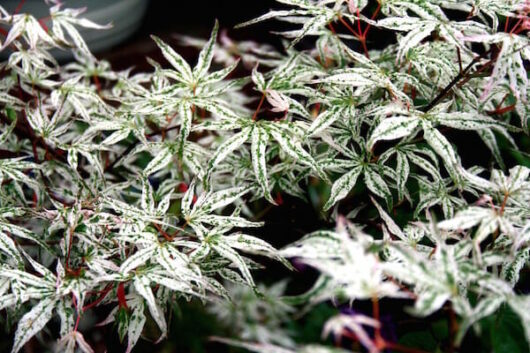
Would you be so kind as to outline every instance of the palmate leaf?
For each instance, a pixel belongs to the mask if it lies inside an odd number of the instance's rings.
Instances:
[[[264,197],[273,204],[276,204],[270,193],[270,188],[268,180],[267,171],[266,149],[269,140],[269,136],[266,130],[258,126],[253,128],[251,139],[252,143],[251,144],[252,162],[254,173],[258,182],[264,193]]]
[[[318,33],[323,28],[331,21],[338,16],[338,9],[333,9],[328,7],[324,4],[316,4],[304,1],[288,1],[282,0],[277,2],[300,8],[299,9],[278,11],[272,10],[270,12],[255,19],[239,24],[236,28],[247,26],[260,22],[274,18],[282,21],[298,23],[304,23],[301,29],[282,33],[286,36],[294,38],[288,47],[290,49],[306,36]],[[341,15],[348,18],[353,22],[354,17],[345,12]]]
[[[339,314],[327,320],[324,326],[323,333],[323,337],[330,335],[336,336],[340,336],[345,329],[353,333],[361,344],[363,346],[369,350],[374,352],[378,350],[375,343],[363,326],[366,326],[372,328],[379,328],[381,325],[379,321],[373,318],[360,314],[353,315]]]
[[[347,195],[354,186],[359,176],[364,169],[360,166],[355,166],[352,170],[342,176],[337,180],[332,185],[330,197],[324,206],[324,210],[328,210],[330,208],[339,201],[347,196]]]
[[[418,127],[420,123],[419,119],[415,117],[401,116],[397,116],[384,119],[380,122],[374,130],[367,144],[368,149],[372,149],[376,142],[382,140],[392,140],[408,136]]]
[[[495,120],[487,116],[476,113],[453,112],[451,113],[437,113],[435,119],[439,123],[442,125],[461,130],[474,130],[490,128],[495,128],[500,129],[505,128],[514,131],[518,131],[518,129],[501,121]]]
[[[81,333],[77,331],[72,331],[61,338],[58,343],[57,349],[61,349],[62,352],[69,353],[74,353],[77,347],[81,352],[86,353],[94,353],[94,351],[86,341]]]
[[[399,200],[402,200],[406,192],[406,183],[409,177],[410,171],[410,166],[406,155],[402,152],[397,151],[396,156],[396,174],[397,178],[396,179],[396,183],[398,194]]]
[[[220,25],[216,19],[210,38],[205,44],[200,52],[196,66],[192,69],[184,59],[165,43],[155,36],[152,37],[160,48],[164,56],[172,65],[178,71],[174,72],[164,71],[164,75],[186,85],[189,93],[193,98],[192,103],[201,106],[209,106],[211,102],[207,102],[210,98],[221,95],[238,83],[235,80],[224,84],[218,84],[224,79],[234,70],[238,63],[237,60],[226,68],[216,72],[208,74],[216,49],[217,34]],[[169,93],[176,92],[175,86],[168,87]]]
[[[248,253],[261,255],[275,259],[281,262],[288,268],[293,269],[289,262],[288,262],[278,253],[280,252],[266,242],[256,237],[250,235],[242,234],[236,234],[234,235],[226,236],[221,239],[231,247]]]
[[[427,316],[439,310],[443,305],[450,297],[448,293],[437,293],[433,290],[429,290],[419,294],[414,306],[413,311],[414,314],[420,316]]]
[[[204,179],[204,182],[207,189],[209,188],[210,183],[209,179],[212,172],[215,167],[229,155],[236,150],[248,140],[250,136],[252,131],[252,127],[247,127],[242,129],[242,131],[234,135],[221,144],[217,149],[208,163],[208,167],[206,171],[206,175]]]
[[[196,65],[193,70],[193,75],[196,80],[202,79],[207,73],[209,69],[214,55],[215,45],[217,39],[217,35],[219,27],[219,24],[217,20],[215,20],[214,28],[213,29],[210,38],[201,51]]]
[[[424,133],[425,140],[442,159],[446,167],[453,177],[454,179],[458,176],[457,172],[459,165],[459,161],[457,157],[456,153],[454,149],[448,140],[436,129],[432,127],[431,123],[426,121],[422,121],[422,126]]]
[[[319,115],[313,122],[309,128],[307,132],[307,136],[316,135],[323,131],[331,125],[336,121],[342,118],[346,114],[350,115],[353,119],[352,109],[349,107],[336,106],[332,106],[330,109],[326,110]]]
[[[390,205],[392,201],[392,195],[389,188],[388,188],[387,184],[381,176],[375,166],[369,165],[364,168],[364,180],[369,190],[376,195],[380,197],[385,199],[388,205]]]
[[[193,75],[192,70],[188,63],[177,53],[167,44],[159,38],[155,36],[151,36],[151,37],[159,47],[162,51],[163,55],[166,59],[178,72],[181,76],[183,81],[189,83],[193,83]]]
[[[215,251],[221,256],[229,260],[236,266],[247,283],[250,287],[255,287],[255,284],[249,269],[243,258],[230,246],[223,240],[218,238],[213,238],[210,243],[211,248]]]
[[[146,303],[150,313],[153,319],[154,319],[162,333],[161,337],[165,337],[167,334],[167,324],[162,310],[157,303],[152,291],[150,287],[150,280],[145,276],[135,276],[133,281],[134,287],[138,294],[143,297]]]
[[[11,27],[0,49],[2,51],[19,38],[24,38],[27,42],[30,48],[35,49],[39,43],[41,45],[45,43],[53,46],[54,42],[50,35],[44,30],[36,18],[29,14],[16,14],[5,18],[11,23]]]
[[[17,330],[15,334],[14,343],[11,352],[15,353],[19,352],[22,348],[37,332],[41,331],[51,318],[56,304],[56,299],[52,297],[53,298],[46,298],[42,300],[37,304],[27,313],[22,317],[18,323]]]
[[[135,305],[131,305],[132,311],[129,321],[128,320],[127,335],[128,339],[126,353],[130,353],[136,344],[141,335],[146,321],[146,317],[144,313],[145,309],[143,303],[136,301]]]
[[[295,160],[307,165],[314,169],[321,178],[327,182],[329,182],[329,179],[323,170],[308,152],[304,150],[301,143],[293,136],[289,136],[285,130],[275,129],[270,129],[269,132],[273,138],[277,141],[280,146],[290,157],[295,159]]]
[[[50,16],[53,18],[51,31],[56,39],[62,43],[69,44],[74,47],[76,47],[87,57],[92,58],[93,56],[83,38],[79,32],[74,26],[78,26],[86,28],[101,30],[113,27],[109,24],[105,25],[100,25],[85,18],[78,18],[79,15],[83,13],[86,9],[68,9],[60,10],[60,4],[59,6],[55,6],[50,9]],[[65,30],[68,35],[73,43],[72,43],[64,36]]]
[[[4,232],[0,231],[0,251],[4,252],[6,254],[16,262],[18,266],[23,268],[24,264],[24,261],[13,240],[8,236]]]
[[[181,118],[180,130],[177,151],[178,156],[182,159],[184,151],[184,146],[189,134],[190,134],[192,126],[193,116],[192,105],[188,102],[182,102],[179,106],[179,114]]]

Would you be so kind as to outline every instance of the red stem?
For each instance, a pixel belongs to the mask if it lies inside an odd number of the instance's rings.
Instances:
[[[18,14],[21,10],[26,0],[21,0],[18,4],[16,8],[15,9],[13,14]]]
[[[360,11],[358,7],[357,7],[356,11],[358,19],[357,20],[359,36],[362,36],[362,32],[363,33],[361,29],[360,18]]]
[[[358,32],[354,30],[342,17],[343,16],[339,16],[339,20],[348,30],[358,38],[362,37],[361,36],[361,32],[357,33]],[[360,24],[359,25],[360,27]]]
[[[426,353],[428,352],[419,349],[408,347],[407,347],[397,344],[390,342],[385,342],[385,347],[393,350],[405,353]]]
[[[366,39],[363,37],[361,40],[361,42],[365,56],[368,58],[369,58],[369,55],[368,50],[366,44]]]
[[[263,93],[257,108],[252,117],[252,120],[255,121],[256,121],[258,113],[261,108],[265,98],[265,93]]]
[[[372,298],[372,308],[373,312],[372,315],[375,320],[379,323],[379,327],[375,327],[375,333],[374,337],[377,348],[378,347],[382,348],[386,346],[386,343],[381,334],[380,317],[380,310],[378,298],[375,294]]]
[[[328,23],[328,26],[331,31],[335,36],[336,32],[334,28],[332,23],[330,23],[332,22]]]
[[[162,234],[166,240],[171,241],[174,239],[166,232],[156,223],[152,223],[154,227],[158,230],[160,234]]]
[[[372,15],[371,17],[371,21],[372,19],[373,21],[378,14],[381,8],[381,5],[379,1],[378,0],[378,5],[376,9]],[[367,23],[367,26],[362,36],[366,38],[368,32],[371,26],[371,24],[369,23]]]
[[[518,30],[518,28],[523,21],[524,17],[521,17],[515,25],[510,31],[509,33],[512,34],[517,30]],[[505,29],[505,32],[507,32],[507,29]],[[506,23],[508,23],[508,18],[507,21]]]
[[[113,287],[114,284],[113,283],[109,283],[103,290],[101,296],[99,297],[93,302],[84,306],[83,309],[83,311],[85,311],[97,305],[103,301],[106,296],[110,291]]]

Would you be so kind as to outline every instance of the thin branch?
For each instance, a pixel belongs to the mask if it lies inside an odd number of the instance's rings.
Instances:
[[[256,109],[252,117],[252,120],[256,122],[257,116],[264,102],[264,100],[266,95],[267,94],[263,93],[257,108]]]
[[[492,50],[493,46],[492,48],[476,57],[446,86],[430,103],[421,110],[424,112],[428,112],[433,108],[444,98],[449,94],[452,89],[460,80],[464,78],[474,65],[483,58],[485,58]],[[490,59],[490,63],[494,61],[496,59]]]

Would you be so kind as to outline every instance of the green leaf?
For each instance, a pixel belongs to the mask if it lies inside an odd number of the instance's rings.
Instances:
[[[410,135],[418,126],[420,122],[419,118],[414,117],[402,116],[392,117],[383,119],[375,129],[372,134],[367,144],[367,148],[371,150],[377,141],[384,140],[391,140],[396,139]]]
[[[456,176],[459,165],[458,159],[455,151],[449,141],[436,129],[431,126],[430,123],[423,122],[424,137],[427,142],[433,149],[442,159],[444,162],[446,167],[452,176]]]
[[[138,250],[133,254],[128,257],[120,266],[120,272],[124,274],[128,273],[134,269],[145,264],[146,262],[150,260],[152,256],[154,251],[154,247],[147,247],[142,249]]]
[[[146,317],[144,313],[144,304],[139,304],[134,306],[133,310],[129,319],[127,333],[128,339],[126,353],[130,353],[136,344],[143,330],[146,321]]]
[[[37,332],[41,331],[52,317],[52,313],[56,303],[56,298],[44,298],[19,320],[13,346],[11,353],[17,353]]]
[[[179,114],[181,118],[180,130],[177,151],[179,158],[183,159],[182,158],[184,151],[184,146],[192,127],[193,117],[192,105],[188,102],[184,102],[179,105]]]
[[[208,168],[206,172],[205,183],[207,187],[211,183],[209,182],[210,176],[214,168],[229,155],[247,141],[252,131],[252,127],[246,127],[240,132],[234,135],[221,144],[217,149],[208,163]]]
[[[152,291],[150,287],[150,280],[145,276],[140,276],[142,277],[135,276],[133,282],[134,287],[138,294],[144,298],[146,302],[147,306],[152,317],[155,321],[160,329],[162,333],[161,337],[167,337],[167,326],[163,311],[157,303]]]
[[[398,151],[396,154],[396,160],[397,164],[396,169],[396,174],[397,178],[396,180],[398,195],[399,200],[402,200],[405,194],[406,190],[406,183],[408,179],[410,171],[410,167],[406,155],[403,153]]]
[[[329,179],[322,169],[309,153],[304,150],[301,144],[295,136],[290,136],[283,130],[278,132],[276,129],[272,129],[269,131],[273,138],[278,142],[280,146],[288,155],[296,160],[313,168],[321,178],[327,182],[329,182]]]
[[[143,172],[144,176],[148,176],[162,169],[168,165],[172,161],[173,153],[172,149],[165,145],[158,153],[149,163],[145,168]]]
[[[24,267],[24,263],[23,259],[14,242],[11,238],[4,233],[5,232],[0,231],[0,251],[2,251],[6,254],[11,258],[16,261],[18,267]]]
[[[337,180],[333,183],[330,196],[328,200],[324,206],[324,210],[328,210],[330,208],[336,203],[346,197],[350,190],[354,187],[359,176],[363,170],[362,166],[357,166],[347,173],[342,176]]]
[[[193,83],[193,74],[191,69],[187,62],[177,53],[168,45],[159,38],[153,35],[151,37],[156,43],[162,51],[163,55],[168,61],[182,76],[184,80],[188,83]]]
[[[243,277],[250,286],[255,287],[255,285],[249,269],[242,257],[222,240],[213,240],[210,246],[221,256],[229,260],[238,268],[241,273]]]
[[[269,138],[268,134],[262,127],[257,126],[252,130],[251,143],[252,165],[257,180],[264,193],[264,197],[273,204],[276,204],[270,193],[270,188],[267,173],[266,150]]]
[[[375,167],[369,165],[364,168],[364,180],[368,189],[376,195],[386,200],[389,205],[392,200],[392,195],[385,181],[379,174]]]
[[[436,292],[434,288],[429,288],[429,290],[425,291],[418,295],[413,310],[412,310],[415,315],[423,316],[424,317],[429,315],[440,309],[443,305],[449,298],[449,294]]]
[[[283,263],[287,268],[293,269],[289,262],[286,261],[284,257],[280,255],[279,251],[266,242],[256,237],[244,234],[237,234],[223,237],[223,241],[224,241],[231,247],[248,253],[261,255],[278,260]]]
[[[338,107],[331,107],[331,108],[321,113],[312,123],[307,132],[307,136],[316,135],[323,131],[339,119],[343,117],[345,113],[345,109]],[[353,115],[348,118],[353,119],[354,117]]]
[[[210,67],[213,56],[214,55],[215,45],[217,39],[217,35],[219,27],[219,24],[217,20],[215,20],[214,28],[213,29],[210,38],[201,51],[198,60],[197,64],[194,69],[193,73],[195,80],[199,80],[206,75]]]
[[[436,116],[436,121],[442,125],[461,130],[477,130],[489,128],[505,128],[513,131],[517,131],[517,128],[503,122],[495,120],[487,116],[476,113],[453,112],[451,113],[438,113]]]

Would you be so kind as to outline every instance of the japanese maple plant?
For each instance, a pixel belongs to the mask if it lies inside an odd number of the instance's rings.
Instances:
[[[483,321],[510,313],[526,336],[522,349],[530,349],[530,300],[526,273],[530,255],[529,83],[527,69],[530,59],[530,2],[518,0],[277,0],[278,8],[239,26],[244,27],[267,20],[282,21],[282,50],[251,41],[235,42],[214,26],[209,40],[179,37],[180,45],[200,48],[193,66],[165,41],[152,37],[165,59],[159,63],[148,58],[152,71],[116,70],[92,54],[77,29],[81,27],[101,29],[107,27],[82,18],[82,9],[65,9],[59,1],[49,0],[50,16],[41,20],[23,12],[23,6],[11,14],[0,6],[0,49],[5,58],[0,67],[0,308],[6,333],[14,332],[11,352],[19,352],[34,336],[46,350],[94,352],[83,323],[89,313],[106,307],[108,316],[98,323],[111,325],[129,353],[141,337],[147,321],[155,327],[159,341],[167,338],[173,301],[198,300],[213,313],[240,326],[242,318],[262,312],[276,319],[249,333],[245,324],[233,336],[213,339],[251,351],[268,353],[383,352],[425,352],[385,333],[381,300],[395,301],[396,310],[428,325],[432,316],[446,318],[448,334],[435,342],[439,350],[457,352],[468,335],[480,336]],[[304,200],[317,210],[329,228],[316,230],[280,250],[270,245],[267,235],[257,232],[263,212],[278,206],[287,195]],[[310,291],[284,296],[285,281],[271,289],[255,283],[253,273],[265,256],[289,269],[309,267],[320,274]],[[299,342],[281,327],[298,308],[306,313],[323,302],[341,309],[322,326],[322,342]],[[62,65],[52,57],[55,50],[71,50],[76,60]],[[248,296],[253,297],[246,310],[230,314]],[[370,310],[355,310],[356,303],[370,302]]]

